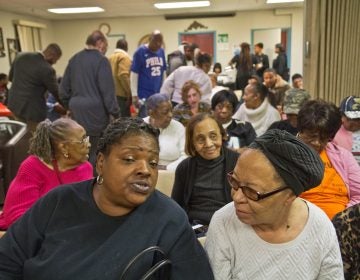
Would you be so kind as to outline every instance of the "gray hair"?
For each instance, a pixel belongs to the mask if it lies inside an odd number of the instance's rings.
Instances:
[[[164,102],[168,102],[170,100],[168,96],[165,94],[160,93],[156,93],[148,98],[146,102],[147,110],[156,110],[156,109],[160,104],[160,103]]]

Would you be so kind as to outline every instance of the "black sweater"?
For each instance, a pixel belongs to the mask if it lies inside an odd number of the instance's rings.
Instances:
[[[172,191],[171,197],[187,212],[189,211],[189,203],[194,185],[195,180],[196,176],[196,157],[189,157],[182,161],[178,166],[175,173],[175,179]],[[224,179],[223,183],[224,191],[227,202],[232,202],[231,192],[231,188],[225,175],[229,172],[233,170],[236,164],[239,155],[238,153],[224,147],[223,146],[222,151],[224,155],[225,162],[224,167]]]
[[[70,279],[93,279],[118,280],[125,267],[134,256],[144,249],[157,244],[168,254],[168,258],[172,261],[172,279],[214,279],[204,250],[197,241],[182,209],[172,201],[160,192],[156,191],[140,206],[128,215],[120,217],[112,217],[104,214],[97,207],[92,195],[93,185],[92,181],[85,181],[80,183],[56,188],[41,199],[16,223],[12,226],[0,241],[0,279],[29,279],[33,280]],[[128,279],[140,280],[140,275],[151,266],[152,257],[150,253],[130,274]]]

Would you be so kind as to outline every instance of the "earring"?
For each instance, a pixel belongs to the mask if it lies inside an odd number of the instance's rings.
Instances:
[[[65,153],[64,151],[63,156],[68,159],[69,157],[69,155],[66,151]]]
[[[100,175],[98,175],[96,179],[96,181],[98,185],[102,185],[104,180],[102,176]]]

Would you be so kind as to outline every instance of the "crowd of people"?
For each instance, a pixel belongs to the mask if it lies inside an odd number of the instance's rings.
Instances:
[[[276,57],[271,68],[268,56],[263,53],[264,45],[260,42],[254,45],[254,55],[246,42],[240,43],[240,51],[228,63],[236,69],[236,82],[230,88],[219,84],[217,79],[222,72],[222,66],[195,44],[185,42],[165,59],[163,34],[157,29],[150,35],[148,44],[139,45],[132,58],[128,53],[128,44],[124,38],[118,41],[114,52],[107,57],[108,42],[104,34],[97,29],[86,38],[86,47],[71,57],[62,78],[58,79],[52,66],[63,55],[59,45],[51,44],[40,53],[20,53],[12,64],[9,75],[0,74],[0,101],[10,108],[14,119],[25,123],[32,134],[29,155],[22,163],[8,190],[0,217],[0,279],[121,279],[126,273],[131,280],[151,275],[158,279],[358,279],[360,272],[359,214],[360,206],[360,97],[348,96],[339,105],[313,98],[303,85],[303,76],[297,73],[290,78],[285,48],[281,43],[275,46]],[[155,189],[160,169],[175,174],[170,198]],[[197,237],[207,237],[203,247]]]

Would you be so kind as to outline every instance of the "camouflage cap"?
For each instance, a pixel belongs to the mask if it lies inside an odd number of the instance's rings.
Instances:
[[[286,91],[284,98],[283,109],[285,114],[295,114],[297,115],[300,110],[302,106],[306,101],[310,99],[310,96],[308,92],[302,89],[299,89],[293,88]]]

